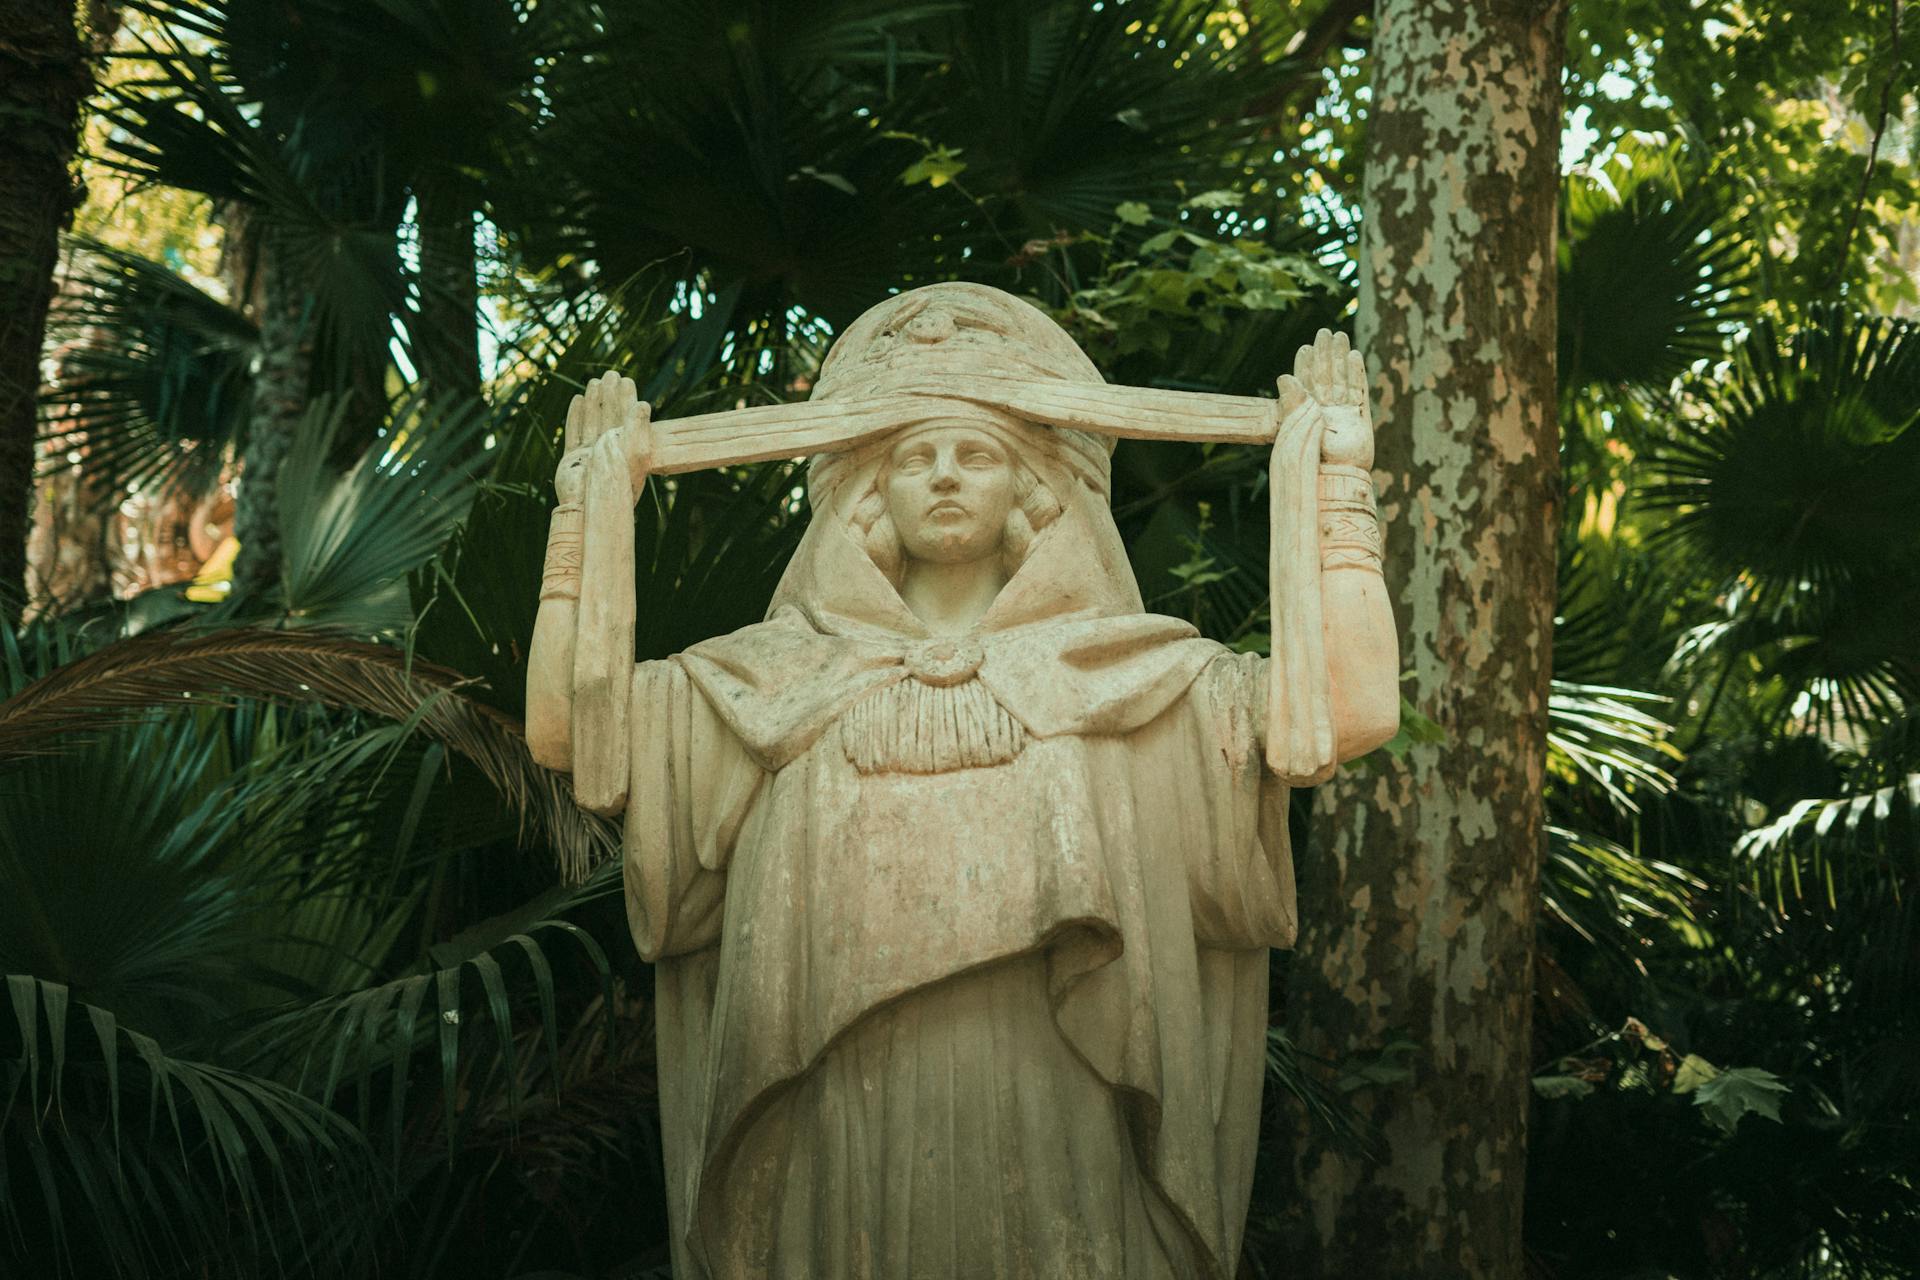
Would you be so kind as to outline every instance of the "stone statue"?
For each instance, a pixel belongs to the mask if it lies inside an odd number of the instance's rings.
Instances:
[[[571,771],[583,807],[624,817],[625,890],[633,938],[656,972],[659,1077],[678,1277],[1226,1277],[1234,1273],[1250,1194],[1266,1048],[1269,950],[1296,934],[1285,796],[1394,734],[1398,716],[1396,639],[1381,575],[1364,368],[1343,337],[1322,332],[1271,400],[1109,387],[1065,332],[1030,304],[981,285],[939,284],[891,297],[846,329],[826,359],[809,402],[653,423],[630,381],[607,374],[573,402],[529,676],[528,736],[541,762]],[[1272,443],[1274,657],[1239,655],[1144,607],[1108,505],[1110,448],[1122,436]],[[763,621],[663,661],[633,663],[633,500],[648,475],[807,453],[813,517]]]

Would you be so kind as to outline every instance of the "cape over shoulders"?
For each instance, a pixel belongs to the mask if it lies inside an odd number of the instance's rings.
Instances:
[[[910,636],[784,605],[765,621],[696,645],[672,659],[762,766],[775,770],[802,754],[847,709],[880,689],[910,679],[977,681],[1033,737],[1127,733],[1152,721],[1183,694],[1208,664],[1232,652],[1179,619],[1155,614],[1060,617],[962,637]]]

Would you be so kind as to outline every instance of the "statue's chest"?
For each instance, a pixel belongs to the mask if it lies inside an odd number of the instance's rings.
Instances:
[[[805,775],[806,799],[793,792],[787,799],[805,804],[807,834],[778,851],[780,892],[790,895],[805,885],[807,932],[818,946],[820,963],[832,963],[863,989],[862,973],[883,985],[908,972],[934,977],[1030,946],[1054,921],[1101,915],[1107,880],[1082,743],[1072,738],[1028,739],[1016,757],[1001,765],[938,772],[861,771],[842,755],[839,745],[823,742]]]
[[[963,642],[926,646],[928,653],[909,656],[910,677],[874,691],[842,714],[834,729],[844,756],[861,774],[932,775],[1004,765],[1016,759],[1026,747],[1027,732],[975,676],[980,661]]]

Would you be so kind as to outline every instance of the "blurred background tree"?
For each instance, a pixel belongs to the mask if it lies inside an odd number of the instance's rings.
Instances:
[[[52,298],[46,345],[6,334],[0,380],[37,414],[38,482],[26,579],[27,622],[6,636],[0,723],[0,956],[13,1017],[0,1016],[0,1245],[21,1274],[666,1275],[652,1079],[651,980],[628,944],[613,870],[566,885],[554,867],[603,858],[613,839],[524,757],[516,717],[565,401],[604,367],[633,375],[660,415],[800,396],[837,327],[897,286],[964,277],[1019,291],[1054,311],[1115,381],[1260,394],[1317,326],[1353,326],[1374,56],[1372,7],[1351,1],[1003,0],[910,4],[860,0],[331,0],[34,4],[71,96],[19,98],[77,161],[12,166],[0,260],[9,298]],[[1920,42],[1892,0],[1695,8],[1577,1],[1569,8],[1557,263],[1561,527],[1534,1006],[1525,1265],[1541,1277],[1904,1276],[1920,1253],[1917,631],[1920,198],[1914,150]],[[1264,465],[1248,451],[1127,442],[1116,456],[1115,506],[1149,604],[1243,650],[1266,645]],[[662,483],[640,513],[642,596],[674,602],[639,628],[643,658],[755,621],[808,514],[796,469],[779,464]],[[1426,1047],[1420,1025],[1393,1026],[1331,1054],[1298,1050],[1276,1006],[1268,1126],[1242,1273],[1289,1275],[1287,1163],[1298,1122],[1363,1158],[1418,1160],[1370,1122]],[[0,21],[0,102],[50,63]],[[88,196],[52,257],[16,207],[64,220],[78,174]],[[1446,733],[1443,707],[1413,705],[1398,752]]]

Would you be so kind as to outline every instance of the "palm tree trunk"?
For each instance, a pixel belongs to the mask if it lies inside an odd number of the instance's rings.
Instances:
[[[308,404],[313,353],[306,318],[306,294],[297,275],[275,253],[276,234],[270,226],[262,228],[259,247],[260,357],[240,468],[234,531],[240,545],[233,572],[234,594],[256,595],[278,584],[281,540],[278,494],[279,470]]]
[[[11,627],[23,608],[41,358],[60,235],[83,194],[71,175],[81,108],[92,87],[91,65],[78,27],[75,0],[0,0],[0,622]]]
[[[1417,1044],[1411,1079],[1358,1098],[1385,1140],[1385,1160],[1372,1164],[1313,1132],[1296,1135],[1289,1275],[1520,1278],[1535,914],[1540,863],[1558,500],[1554,243],[1564,0],[1379,0],[1369,132],[1359,334],[1375,379],[1379,481],[1408,697],[1446,730],[1444,744],[1416,747],[1377,775],[1340,779],[1323,788],[1310,856],[1301,859],[1302,934],[1286,997],[1289,1031],[1300,1047],[1339,1059],[1401,1036]]]

